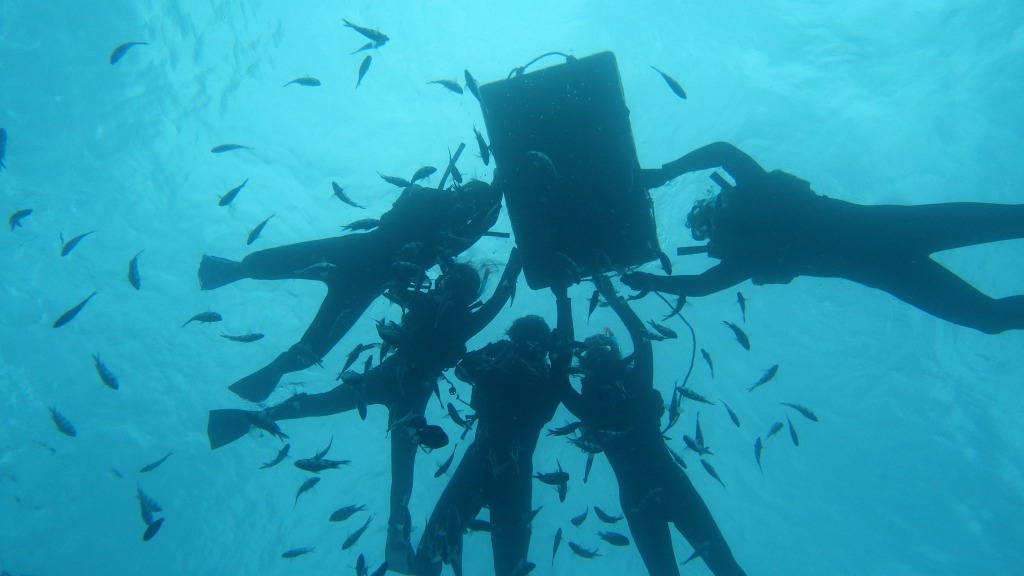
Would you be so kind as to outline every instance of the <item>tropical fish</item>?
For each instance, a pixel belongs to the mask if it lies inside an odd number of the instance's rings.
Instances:
[[[367,576],[367,567],[365,557],[361,552],[357,559],[355,570],[356,570],[356,576]]]
[[[310,87],[317,87],[321,85],[321,81],[316,78],[307,76],[297,78],[285,84],[284,87],[286,87],[293,84]]]
[[[33,213],[33,209],[21,209],[11,214],[8,220],[10,228],[13,231],[17,227],[22,227],[21,220]],[[2,155],[0,155],[0,160],[2,160]],[[2,165],[1,161],[0,165]]]
[[[600,292],[597,290],[595,290],[592,295],[589,301],[588,312],[588,324],[592,314],[596,309],[600,301]]]
[[[372,61],[372,56],[367,55],[362,62],[359,68],[358,77],[357,81],[356,88],[358,88],[363,78],[367,72],[369,68]]]
[[[5,169],[4,158],[5,154],[7,137],[7,133],[4,128],[0,128],[0,170]]]
[[[140,486],[137,486],[137,497],[140,503],[140,510],[142,519],[147,526],[152,525],[154,522],[153,514],[158,513],[163,511],[162,507],[151,497],[142,491]]]
[[[489,533],[493,531],[493,527],[490,522],[479,518],[475,518],[467,522],[465,526],[468,531],[479,532],[487,532]]]
[[[710,476],[716,480],[724,487],[725,487],[724,483],[719,476],[712,465],[705,460],[701,459],[701,463],[704,468]]]
[[[95,368],[102,382],[110,388],[115,390],[119,389],[119,384],[117,379],[113,373],[100,361],[99,355],[93,354]]]
[[[243,343],[249,343],[257,341],[264,338],[264,334],[260,333],[248,333],[250,334],[238,335],[233,335],[221,334],[221,337],[231,341]]]
[[[427,82],[427,84],[437,84],[442,86],[455,93],[459,94],[463,94],[463,90],[461,86],[456,81],[444,79],[440,79]]]
[[[173,453],[173,451],[170,451],[164,456],[156,461],[146,465],[140,469],[140,473],[145,473],[151,471],[159,466],[169,458]]]
[[[589,506],[584,512],[578,515],[573,517],[570,521],[574,526],[578,527],[586,520],[589,510]]]
[[[673,330],[669,328],[657,323],[652,320],[649,320],[648,323],[657,333],[666,338],[673,339],[678,338],[678,334]]]
[[[123,58],[126,54],[133,46],[142,45],[149,45],[145,42],[127,42],[120,45],[115,48],[110,55],[109,60],[110,64],[113,65]]]
[[[684,397],[694,401],[710,405],[714,405],[714,402],[710,400],[702,395],[688,388],[684,387],[678,387],[680,394]]]
[[[773,379],[777,373],[779,367],[780,366],[776,364],[767,370],[753,385],[748,388],[748,392],[752,391],[757,388],[763,385]]]
[[[212,148],[211,153],[218,154],[241,149],[251,149],[250,147],[242,145],[228,143],[230,144],[224,144],[218,145]]]
[[[334,194],[338,199],[347,204],[356,208],[363,209],[366,207],[360,205],[356,203],[348,197],[343,188],[337,183],[332,181],[332,186]]]
[[[54,407],[49,408],[52,420],[60,432],[68,436],[73,437],[77,436],[77,432],[75,428],[68,419],[64,416]]]
[[[71,252],[78,244],[81,240],[90,235],[96,231],[90,231],[74,237],[63,244],[61,252],[61,256],[65,256]]]
[[[374,49],[383,45],[391,39],[386,35],[378,31],[353,24],[343,18],[344,26],[354,29],[368,39],[372,41]]]
[[[365,505],[349,505],[335,511],[330,517],[330,522],[339,522],[347,519],[356,513],[365,510]]]
[[[70,309],[61,314],[53,324],[53,328],[58,328],[70,322],[84,307],[89,301],[93,297],[98,293],[98,289],[82,301]]]
[[[738,417],[736,413],[726,404],[723,401],[722,404],[726,409],[732,422],[738,427],[740,427],[740,422]]]
[[[241,184],[233,188],[223,195],[219,200],[218,205],[223,207],[229,205],[235,198],[241,190],[247,183],[249,178],[246,178]]]
[[[273,214],[261,222],[253,229],[249,232],[246,244],[249,245],[256,241],[267,224],[271,218],[275,215]]]
[[[669,448],[669,452],[673,459],[681,468],[686,469],[687,467],[685,462],[681,456],[673,449]]]
[[[714,366],[711,358],[709,354],[705,349],[701,348],[700,351],[703,358],[709,367],[712,379],[714,379]]]
[[[480,97],[478,83],[468,70],[464,70],[464,74],[466,86],[473,96],[482,104],[482,101]]]
[[[785,403],[779,403],[782,405],[787,406],[795,410],[808,419],[814,422],[819,422],[818,417],[809,409],[803,406],[797,404]]]
[[[737,302],[741,311],[742,320],[745,322],[746,300],[742,293],[743,292],[737,292]]]
[[[667,320],[672,317],[679,314],[686,302],[686,298],[684,294],[677,297],[677,301],[670,313],[665,316],[662,320]],[[631,300],[641,298],[650,292],[649,290],[645,290],[632,297],[628,298]]]
[[[548,485],[557,485],[566,483],[570,478],[568,473],[563,471],[559,463],[557,472],[541,473],[539,472],[534,475],[535,478]]]
[[[285,444],[280,450],[274,459],[261,465],[260,469],[264,469],[269,468],[275,466],[284,460],[288,454],[290,450],[290,444]]]
[[[669,418],[668,422],[662,431],[662,435],[675,425],[681,414],[680,408],[682,396],[679,391],[679,387],[674,387],[668,411]]]
[[[428,177],[437,171],[436,167],[430,166],[423,166],[417,170],[411,178],[411,182],[414,183],[418,181]]]
[[[668,256],[663,251],[659,251],[658,256],[659,262],[664,271],[666,275],[672,275],[672,266]]]
[[[373,518],[372,514],[361,527],[349,535],[342,544],[342,550],[346,550],[355,544],[368,527]]]
[[[782,430],[784,426],[781,422],[776,421],[772,424],[766,437],[766,440],[770,438]]]
[[[659,73],[668,85],[674,94],[685,100],[687,96],[683,88],[677,81],[654,66],[650,67]]]
[[[485,141],[483,135],[474,127],[474,131],[480,153],[481,158],[485,165],[489,165],[490,156],[490,152],[489,147]]]
[[[341,371],[338,376],[339,380],[342,374],[348,370],[355,362],[362,353],[378,345],[376,344],[358,344],[348,355]]]
[[[599,531],[598,534],[599,538],[615,546],[628,546],[630,542],[628,537],[619,533]]]
[[[562,529],[563,528],[559,527],[554,537],[554,541],[552,553],[552,559],[551,561],[553,566],[556,553],[562,540]]]
[[[792,441],[795,446],[799,446],[799,439],[794,427],[793,426],[791,421],[787,415],[787,420],[788,428],[790,435]]]
[[[371,230],[378,227],[380,224],[379,220],[371,218],[364,218],[352,222],[342,227],[345,230],[353,230],[357,231],[366,230]]]
[[[763,449],[763,445],[760,436],[755,439],[754,450],[755,458],[760,470],[761,466],[761,457]]]
[[[438,468],[434,473],[434,477],[437,478],[445,474],[452,464],[456,453],[457,446],[458,445],[454,446],[451,454]]]
[[[147,527],[142,537],[143,541],[149,541],[154,537],[161,527],[165,519],[166,518],[159,518],[150,523]]]
[[[586,549],[575,543],[569,540],[568,545],[570,548],[576,555],[586,559],[592,559],[600,556],[597,549],[591,550]]]
[[[567,496],[568,482],[563,482],[557,485],[557,491],[559,498],[560,502],[564,503]]]
[[[332,460],[321,458],[314,458],[310,459],[301,459],[294,462],[295,466],[302,470],[314,473],[318,473],[330,469],[335,469],[341,466],[350,464],[350,460]]]
[[[689,449],[701,455],[713,455],[709,448],[702,443],[687,435],[683,435],[684,442]]]
[[[750,349],[750,343],[748,338],[744,331],[736,325],[732,323],[727,321],[723,321],[733,332],[735,337],[740,344],[743,348],[749,351]]]
[[[322,478],[315,476],[304,481],[297,491],[295,499],[295,503],[293,506],[297,504],[297,501],[301,495],[313,488]]]
[[[595,505],[594,507],[595,513],[598,515],[599,519],[606,523],[615,523],[623,519],[623,516],[613,516],[608,514]]]
[[[398,187],[405,188],[409,187],[413,184],[409,181],[399,177],[380,174],[378,171],[378,174],[382,179],[388,183]]]
[[[587,453],[587,458],[585,466],[585,470],[583,479],[583,483],[587,483],[595,458],[594,453]]]
[[[384,561],[370,576],[383,576],[387,573],[388,569],[388,562]]]
[[[291,549],[281,554],[282,558],[290,559],[305,555],[313,551],[316,547],[304,547],[298,548]]]
[[[129,262],[127,278],[131,286],[137,290],[141,290],[141,279],[138,264],[138,259],[143,251],[139,251]]]
[[[195,321],[203,323],[210,323],[222,321],[222,316],[216,312],[209,311],[197,314],[184,323],[182,326],[183,327],[192,322]]]

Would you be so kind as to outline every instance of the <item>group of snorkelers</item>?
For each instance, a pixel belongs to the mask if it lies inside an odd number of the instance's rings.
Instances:
[[[234,441],[256,426],[279,434],[278,421],[358,410],[363,417],[369,404],[387,407],[391,445],[392,486],[385,558],[391,570],[409,574],[438,575],[445,563],[461,574],[462,534],[484,506],[489,509],[495,575],[527,574],[532,512],[533,455],[541,430],[561,403],[580,420],[577,444],[606,455],[617,480],[622,511],[645,566],[651,575],[679,574],[668,525],[673,523],[715,575],[744,575],[709,510],[666,445],[660,424],[665,402],[655,388],[651,337],[642,322],[602,272],[586,273],[629,332],[633,351],[625,357],[614,339],[602,333],[576,342],[568,287],[579,280],[571,273],[552,285],[558,318],[554,331],[539,315],[522,315],[507,328],[507,338],[467,353],[467,342],[489,324],[512,297],[523,265],[515,248],[492,295],[480,304],[481,278],[475,267],[455,259],[495,225],[503,192],[483,182],[473,181],[444,190],[409,185],[374,230],[254,252],[239,262],[204,256],[198,274],[204,291],[244,279],[318,279],[328,285],[325,300],[301,340],[263,368],[229,386],[238,396],[259,404],[268,398],[284,375],[316,364],[335,346],[376,298],[382,295],[403,309],[400,323],[378,323],[382,344],[393,353],[365,372],[344,371],[339,386],[321,394],[297,394],[282,403],[256,411],[212,410],[208,430],[212,449]],[[1024,236],[1024,206],[962,203],[926,206],[859,206],[815,194],[806,182],[781,171],[768,172],[732,145],[716,142],[641,176],[648,187],[657,187],[685,172],[722,167],[736,183],[715,176],[723,189],[715,199],[698,201],[686,222],[692,233],[720,263],[701,275],[662,277],[634,271],[622,275],[621,281],[634,289],[702,297],[750,279],[756,284],[787,283],[801,275],[845,278],[885,291],[937,317],[989,333],[1024,328],[1024,296],[990,299],[929,257],[939,250]],[[413,547],[409,506],[417,447],[438,448],[449,443],[444,431],[425,422],[425,407],[447,369],[473,387],[470,405],[475,411],[475,435]],[[570,384],[570,374],[580,375],[579,392]],[[431,282],[427,273],[436,266],[441,273]]]

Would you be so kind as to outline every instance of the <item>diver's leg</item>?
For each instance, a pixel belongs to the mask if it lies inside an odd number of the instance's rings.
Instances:
[[[661,514],[653,509],[631,512],[623,505],[627,522],[635,544],[648,571],[651,576],[680,576],[672,546],[671,536],[667,522],[661,518]]]
[[[715,576],[746,576],[734,558],[732,552],[707,506],[686,475],[681,470],[674,474],[667,489],[672,492],[666,496],[675,503],[669,512],[675,526],[705,562]]]
[[[984,294],[963,279],[928,257],[923,256],[916,259],[900,259],[864,266],[852,271],[848,278],[885,291],[925,312],[944,320],[990,334],[994,334],[1013,329],[1024,329],[1024,296],[1012,296],[1000,299],[994,299]]]
[[[390,570],[406,574],[412,574],[415,566],[415,554],[410,542],[411,524],[409,506],[413,485],[415,460],[418,447],[412,435],[394,432],[391,436],[391,458],[392,478],[390,494],[390,511],[385,554]],[[429,387],[421,386],[419,382],[405,383],[409,388],[404,395],[399,395],[389,407],[389,426],[396,419],[411,413],[423,415],[429,394]]]
[[[1024,205],[1012,205],[964,202],[910,206],[866,206],[862,211],[870,228],[866,230],[866,234],[879,234],[884,239],[891,238],[892,248],[894,252],[930,254],[950,249],[1024,237]]]
[[[461,557],[461,532],[463,526],[478,515],[483,503],[480,484],[484,479],[489,478],[486,463],[485,453],[475,442],[467,450],[437,502],[424,529],[416,551],[417,576],[436,576],[441,572],[442,562],[450,559],[454,553]],[[457,526],[457,534],[452,535],[448,533]]]
[[[246,278],[266,280],[295,279],[326,280],[338,267],[338,260],[346,257],[346,249],[351,247],[351,239],[346,236],[336,237],[303,242],[261,250],[248,255],[239,264],[239,274]]]
[[[488,499],[490,510],[490,519],[492,527],[491,538],[493,554],[494,572],[496,576],[511,576],[527,562],[531,535],[529,519],[532,511],[532,467],[524,467],[517,470],[510,468],[507,472],[500,474],[495,484],[488,492]]]
[[[300,393],[277,405],[266,409],[264,414],[274,421],[296,419],[311,417],[319,417],[337,414],[355,409],[358,404],[358,392],[351,386],[347,384],[342,384],[329,391],[317,394],[310,394]]]

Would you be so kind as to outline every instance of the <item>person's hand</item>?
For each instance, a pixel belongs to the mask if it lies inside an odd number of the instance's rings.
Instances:
[[[652,290],[655,283],[655,277],[653,274],[642,272],[629,272],[620,277],[621,282],[632,289],[638,291],[648,291]]]

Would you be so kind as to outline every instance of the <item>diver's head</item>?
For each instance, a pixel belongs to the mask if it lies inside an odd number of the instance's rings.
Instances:
[[[527,315],[515,320],[507,331],[508,339],[519,347],[528,350],[536,350],[542,352],[546,352],[550,346],[551,336],[551,329],[543,318],[537,315]]]
[[[478,297],[481,290],[481,280],[477,271],[473,266],[463,263],[455,263],[447,268],[444,273],[435,280],[435,289],[443,294],[448,301],[458,306],[470,306]]]
[[[691,229],[691,233],[694,240],[701,241],[707,240],[710,235],[715,209],[715,197],[699,199],[693,206],[686,219],[686,226]]]
[[[621,359],[621,353],[617,342],[609,336],[604,334],[598,334],[589,337],[583,342],[583,346],[579,352],[580,368],[589,373],[605,373],[617,367]]]

